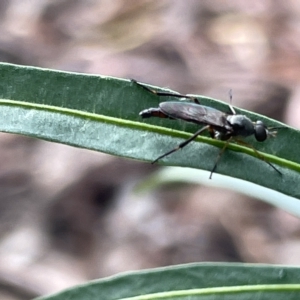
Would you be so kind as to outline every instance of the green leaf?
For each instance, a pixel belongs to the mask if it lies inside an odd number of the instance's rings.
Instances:
[[[169,100],[158,98],[130,81],[108,77],[62,72],[44,69],[6,64],[0,64],[0,106],[0,131],[16,133],[99,151],[130,158],[147,161],[151,161],[177,145],[200,127],[186,122],[153,118],[144,121],[138,116],[141,110],[151,107],[157,107],[159,102]],[[284,126],[279,131],[277,137],[261,143],[248,139],[257,149],[265,153],[266,159],[276,165],[282,173],[282,177],[266,163],[257,158],[253,150],[232,143],[222,156],[217,169],[218,173],[242,179],[270,188],[299,199],[300,195],[300,157],[298,153],[300,138],[299,132],[273,120],[248,112],[236,110],[245,114],[254,120],[260,119],[270,126]],[[202,135],[182,150],[175,153],[165,158],[161,163],[169,165],[198,168],[210,171],[224,143]],[[229,105],[206,97],[199,96],[201,103],[227,112]]]
[[[183,265],[136,272],[131,272],[100,280],[97,280],[51,296],[39,298],[41,300],[63,300],[67,299],[78,300],[114,300],[121,299],[125,300],[192,299],[273,299],[283,299],[287,300],[300,298],[300,269],[291,267],[242,264],[212,263],[199,263],[197,264]]]

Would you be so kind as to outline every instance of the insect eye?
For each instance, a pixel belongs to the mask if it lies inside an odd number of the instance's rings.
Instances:
[[[267,138],[267,132],[266,127],[262,121],[257,121],[255,127],[255,137],[257,141],[261,142],[266,140]]]

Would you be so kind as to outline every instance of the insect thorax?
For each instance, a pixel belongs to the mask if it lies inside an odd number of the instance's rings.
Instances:
[[[255,133],[255,128],[251,120],[247,117],[243,115],[231,115],[227,116],[227,121],[228,123],[231,127],[232,132],[232,136],[241,136],[246,137]]]

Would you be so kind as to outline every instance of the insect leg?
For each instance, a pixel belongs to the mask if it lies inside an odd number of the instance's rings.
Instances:
[[[220,159],[227,147],[231,139],[230,137],[226,142],[222,149],[220,150],[217,158],[213,168],[211,171],[209,178],[210,179],[212,179],[212,176],[215,171],[217,167],[217,165]]]
[[[181,143],[175,148],[160,156],[152,162],[152,164],[156,163],[156,162],[164,157],[165,157],[172,153],[177,151],[177,150],[181,149],[191,142],[192,141],[199,135],[206,130],[208,130],[210,126],[211,125],[206,125],[208,126],[205,126],[199,130],[193,135],[188,139]]]
[[[272,164],[264,157],[264,155],[257,151],[252,145],[245,142],[241,140],[237,139],[234,140],[237,142],[237,143],[252,149],[255,153],[258,158],[262,160],[270,166],[278,173],[281,175],[283,174]]]
[[[131,82],[134,83],[143,88],[149,92],[158,96],[166,96],[180,98],[184,98],[188,99],[197,104],[200,104],[199,100],[196,98],[195,97],[181,94],[169,92],[160,92],[150,88],[140,83],[133,79],[131,79]]]

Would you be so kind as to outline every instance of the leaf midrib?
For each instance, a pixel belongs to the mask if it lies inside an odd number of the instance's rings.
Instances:
[[[147,131],[164,135],[182,138],[187,138],[191,136],[191,134],[186,132],[155,125],[148,124],[104,115],[92,113],[84,111],[42,104],[6,99],[0,99],[0,105],[6,105],[26,108],[59,113],[64,113],[64,114],[85,119],[92,119],[96,121],[113,124],[114,125]],[[300,164],[266,153],[259,151],[268,161],[273,163],[295,171],[300,172]],[[233,143],[229,143],[227,147],[229,149],[236,152],[240,152],[257,158],[255,151],[248,147]],[[223,148],[226,142],[203,136],[198,136],[195,141],[215,146],[219,148]]]

